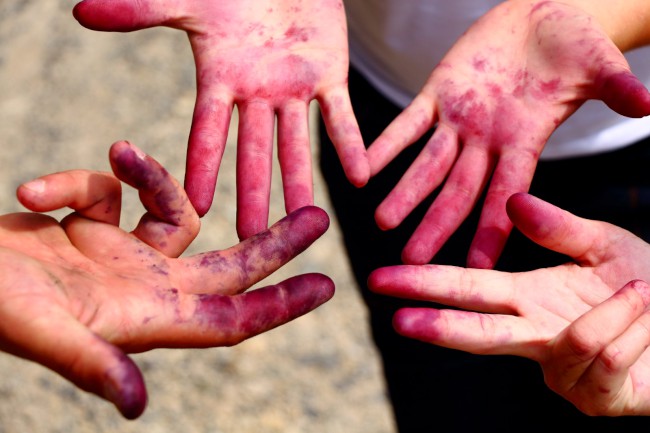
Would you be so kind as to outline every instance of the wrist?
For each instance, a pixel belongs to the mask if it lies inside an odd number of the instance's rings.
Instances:
[[[563,0],[559,1],[539,0],[509,0],[508,3],[515,3],[529,10],[533,13],[543,11],[542,5],[555,3],[559,5],[564,5],[576,8],[594,19],[617,47],[622,51],[627,51],[642,46],[650,44],[650,3],[646,0],[625,0],[621,1],[603,0]]]

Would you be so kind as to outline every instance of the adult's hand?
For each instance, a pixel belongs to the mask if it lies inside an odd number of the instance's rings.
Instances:
[[[378,172],[405,148],[436,126],[433,136],[397,185],[375,211],[377,223],[383,229],[391,229],[399,225],[411,211],[439,186],[443,187],[403,250],[402,258],[407,265],[428,263],[476,205],[481,193],[489,185],[476,233],[468,255],[468,266],[481,268],[493,268],[513,227],[505,212],[506,199],[514,193],[528,191],[539,156],[550,134],[588,99],[600,99],[624,116],[639,117],[650,114],[650,93],[631,72],[620,49],[647,42],[640,30],[636,42],[623,30],[608,21],[619,19],[621,26],[632,31],[642,16],[647,16],[647,3],[633,0],[620,7],[612,2],[573,0],[563,2],[517,0],[503,2],[478,20],[457,42],[434,71],[417,97],[387,128],[368,150],[372,176]],[[589,6],[598,14],[598,19],[584,10]],[[620,20],[623,14],[634,15],[634,19]],[[616,35],[616,43],[608,34]]]
[[[582,219],[522,192],[508,200],[508,213],[517,228],[540,245],[568,256],[575,261],[561,266],[519,273],[430,265],[413,266],[405,265],[378,269],[370,275],[369,284],[372,290],[388,295],[436,302],[461,309],[406,308],[398,311],[394,318],[394,327],[402,335],[438,345],[478,354],[505,354],[525,357],[537,361],[542,367],[547,385],[586,414],[615,416],[624,415],[650,415],[650,286],[641,280],[650,281],[650,245],[627,231],[607,223]]]
[[[192,47],[197,71],[197,98],[189,141],[185,187],[191,201],[201,216],[209,210],[213,198],[218,170],[226,142],[233,106],[237,105],[239,116],[237,167],[238,202],[237,229],[240,238],[246,238],[267,228],[271,177],[275,115],[277,119],[278,158],[281,166],[286,212],[313,204],[312,159],[309,141],[309,103],[315,99],[320,103],[326,125],[347,176],[354,185],[361,186],[367,182],[370,170],[365,150],[351,106],[347,88],[348,56],[346,20],[342,0],[172,0],[163,2],[155,0],[84,0],[75,7],[74,15],[81,24],[91,29],[106,31],[129,31],[156,26],[167,26],[186,31]]]
[[[3,278],[0,284],[0,350],[37,362],[57,372],[80,388],[111,401],[126,418],[136,418],[143,412],[147,399],[144,381],[138,366],[126,355],[156,348],[196,348],[233,345],[287,322],[319,306],[333,295],[333,282],[322,274],[307,274],[291,278],[277,284],[246,292],[248,288],[292,259],[326,231],[329,221],[326,212],[314,207],[305,207],[294,212],[263,232],[233,247],[184,258],[176,258],[195,237],[199,229],[199,219],[181,186],[156,162],[128,143],[118,142],[112,146],[110,156],[114,173],[77,170],[48,175],[18,187],[18,199],[29,209],[40,212],[69,207],[75,211],[60,222],[40,213],[17,213],[0,216],[0,260]],[[136,188],[147,211],[131,234],[119,228],[121,188],[118,178]]]

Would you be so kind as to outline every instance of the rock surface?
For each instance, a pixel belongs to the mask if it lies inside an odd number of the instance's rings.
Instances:
[[[312,248],[263,282],[271,283],[299,273],[316,271],[330,275],[338,290],[332,301],[299,320],[233,347],[198,350],[159,350],[133,356],[144,372],[150,396],[147,412],[137,421],[124,421],[109,403],[77,389],[44,367],[0,353],[0,433],[171,432],[391,433],[395,431],[386,397],[379,360],[369,335],[366,312],[352,280],[335,220],[330,229]],[[109,170],[107,151],[112,142],[126,138],[157,158],[176,178],[183,179],[186,145],[195,95],[194,66],[186,36],[177,30],[157,28],[128,34],[96,33],[80,27],[70,13],[75,1],[0,0],[0,144],[0,200],[2,213],[24,211],[13,196],[17,185],[39,175],[74,168]],[[234,230],[235,205],[234,164],[236,129],[232,131],[222,166],[213,210],[203,219],[202,232],[186,254],[227,247],[237,242]],[[135,193],[128,191],[122,226],[131,230],[142,212]],[[273,196],[272,223],[283,215],[282,195],[276,170]],[[316,177],[316,204],[330,210],[321,179]]]

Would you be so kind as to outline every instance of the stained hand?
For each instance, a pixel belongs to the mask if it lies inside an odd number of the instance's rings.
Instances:
[[[478,354],[505,354],[527,357],[540,363],[549,387],[589,415],[650,415],[650,332],[650,286],[641,280],[650,281],[650,246],[641,239],[622,229],[603,222],[581,219],[527,194],[516,194],[508,202],[508,213],[517,228],[540,245],[570,257],[575,261],[557,267],[512,274],[494,271],[430,265],[389,267],[376,270],[369,278],[370,289],[387,295],[431,301],[455,307],[462,310],[414,308],[401,309],[394,317],[394,325],[399,334],[434,344]]]
[[[78,170],[48,175],[18,188],[18,199],[29,209],[39,212],[69,207],[75,211],[60,222],[40,213],[17,213],[0,216],[0,260],[3,277],[0,287],[0,350],[35,361],[55,371],[81,388],[113,402],[126,418],[135,418],[143,412],[147,398],[143,378],[137,366],[126,354],[158,348],[197,348],[232,345],[285,323],[317,307],[333,295],[334,286],[330,279],[320,274],[301,275],[276,284],[245,293],[246,289],[273,272],[301,252],[326,231],[329,221],[324,211],[314,207],[305,207],[294,212],[267,230],[233,247],[184,258],[176,258],[193,240],[199,229],[199,219],[182,188],[157,162],[126,142],[119,142],[111,147],[110,159],[116,177],[110,173]],[[120,229],[121,184],[118,178],[136,188],[147,211],[136,228],[130,234]]]
[[[162,2],[153,0],[85,0],[75,7],[74,14],[81,24],[91,29],[109,31],[128,31],[157,26],[168,26],[187,31],[193,51],[197,70],[197,98],[189,142],[185,186],[190,199],[201,216],[211,207],[219,167],[226,142],[233,106],[237,105],[239,113],[237,168],[238,234],[243,239],[267,228],[271,177],[275,115],[277,119],[278,156],[282,173],[286,212],[314,203],[308,116],[310,100],[318,100],[329,132],[347,176],[354,185],[363,186],[369,178],[369,167],[364,145],[351,107],[347,87],[348,57],[346,20],[341,0],[262,0],[174,0]]]
[[[513,227],[505,212],[506,199],[514,193],[528,190],[540,154],[550,134],[588,99],[600,99],[624,116],[639,117],[650,114],[650,94],[631,72],[623,55],[593,18],[581,10],[559,2],[509,2],[501,4],[477,21],[457,42],[431,75],[421,92],[368,149],[372,175],[376,174],[404,149],[437,125],[433,136],[397,185],[376,210],[376,221],[382,229],[391,229],[399,225],[411,211],[439,186],[444,186],[403,250],[402,259],[409,264],[423,264],[429,262],[468,215],[487,186],[487,193],[478,227],[468,255],[468,266],[482,268],[493,268]]]

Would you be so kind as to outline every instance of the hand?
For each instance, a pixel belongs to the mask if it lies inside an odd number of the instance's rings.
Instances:
[[[175,258],[188,246],[199,230],[199,219],[180,185],[156,162],[128,143],[120,141],[111,147],[110,158],[116,177],[136,188],[147,211],[134,231],[129,234],[119,228],[121,193],[120,181],[110,173],[76,170],[46,176],[21,186],[17,193],[19,200],[29,209],[40,212],[69,206],[76,211],[59,222],[39,213],[17,213],[0,216],[0,260],[3,278],[0,284],[0,350],[37,362],[57,372],[80,388],[112,401],[126,418],[137,418],[144,410],[147,398],[143,378],[137,366],[126,354],[158,348],[197,348],[232,345],[287,322],[317,307],[333,295],[333,282],[321,274],[302,275],[245,294],[246,289],[273,272],[301,252],[327,230],[328,216],[319,208],[307,207],[296,211],[262,233],[226,250],[209,252],[186,258]]]
[[[185,186],[191,201],[201,216],[207,212],[212,202],[218,170],[226,142],[233,105],[237,105],[240,119],[238,141],[237,172],[237,189],[238,201],[237,230],[241,240],[267,228],[275,115],[278,121],[278,156],[282,173],[286,211],[290,212],[304,206],[313,204],[312,159],[309,143],[308,111],[310,101],[316,99],[320,104],[328,130],[349,180],[356,186],[363,186],[369,178],[369,166],[364,145],[352,109],[347,89],[348,55],[346,23],[342,0],[283,1],[259,0],[176,0],[165,2],[150,0],[85,0],[75,7],[74,14],[81,24],[91,29],[109,31],[129,31],[155,26],[168,26],[187,31],[192,48],[197,70],[197,98],[189,142]]]
[[[378,172],[404,149],[437,124],[433,136],[397,185],[376,210],[376,221],[383,230],[397,227],[417,205],[443,183],[443,188],[403,250],[402,257],[406,264],[428,263],[475,206],[484,188],[489,185],[478,228],[468,255],[468,266],[482,268],[493,268],[513,227],[505,212],[505,201],[514,193],[528,190],[540,154],[550,134],[588,99],[600,99],[624,116],[639,117],[650,114],[650,94],[631,72],[622,53],[592,17],[580,9],[558,2],[507,1],[501,4],[477,21],[456,43],[431,75],[421,92],[368,149],[372,176]]]
[[[446,304],[463,310],[407,308],[398,311],[394,318],[394,327],[402,335],[446,347],[478,354],[505,354],[527,357],[540,363],[548,386],[588,415],[650,415],[650,332],[650,287],[639,278],[650,282],[650,245],[627,231],[607,223],[582,219],[526,194],[516,194],[508,202],[508,213],[518,229],[540,245],[570,257],[575,261],[561,266],[520,273],[513,273],[430,265],[380,268],[369,277],[369,287],[379,293]]]

